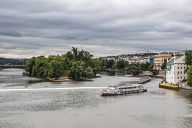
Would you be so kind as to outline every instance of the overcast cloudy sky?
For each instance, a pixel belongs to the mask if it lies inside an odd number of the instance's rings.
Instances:
[[[60,54],[65,52],[73,46],[90,51],[90,52],[96,56],[100,56],[115,55],[125,53],[131,53],[151,51],[168,51],[192,49],[192,0],[0,0],[0,57],[29,57],[39,55]]]

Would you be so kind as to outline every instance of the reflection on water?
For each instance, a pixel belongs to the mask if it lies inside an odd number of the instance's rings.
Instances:
[[[162,79],[154,79],[149,83],[144,86],[148,89],[148,93],[111,97],[100,97],[100,89],[109,85],[118,83],[120,81],[139,79],[132,77],[117,77],[103,76],[87,82],[69,82],[53,83],[49,82],[29,84],[27,80],[36,80],[33,78],[22,77],[22,70],[14,69],[7,69],[0,72],[0,128],[64,128],[96,128],[100,127],[121,128],[141,128],[192,128],[192,93],[189,91],[183,91],[179,92],[168,90],[158,88],[158,84]]]

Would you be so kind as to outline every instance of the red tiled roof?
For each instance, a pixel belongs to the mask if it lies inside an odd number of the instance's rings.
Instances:
[[[160,58],[169,58],[173,56],[172,54],[158,54],[160,55],[156,55],[155,57]]]

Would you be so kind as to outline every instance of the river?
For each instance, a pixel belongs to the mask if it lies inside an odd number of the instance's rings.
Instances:
[[[159,89],[158,84],[162,79],[153,78],[151,82],[146,84],[145,87],[149,91],[145,93],[111,97],[100,97],[100,90],[104,87],[115,84],[121,81],[130,81],[140,79],[135,77],[115,76],[103,76],[93,79],[93,81],[83,82],[58,82],[60,83],[47,82],[30,84],[28,80],[37,80],[34,78],[30,78],[22,76],[23,70],[17,69],[5,69],[0,72],[0,128],[155,128],[192,128],[192,92],[184,91],[179,92],[170,90]]]

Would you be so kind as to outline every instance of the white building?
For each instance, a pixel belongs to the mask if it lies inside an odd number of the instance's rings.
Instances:
[[[174,57],[168,61],[167,65],[166,76],[166,82],[174,84],[180,83],[181,82],[187,78],[187,74],[185,72],[186,67],[187,69],[187,65],[185,63],[185,57],[184,55],[179,57]]]

